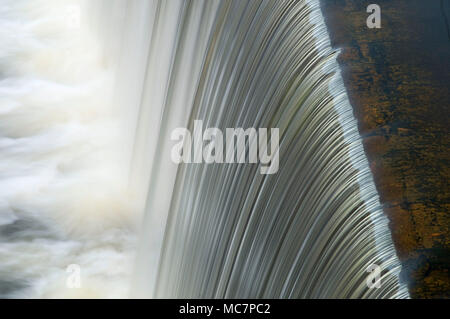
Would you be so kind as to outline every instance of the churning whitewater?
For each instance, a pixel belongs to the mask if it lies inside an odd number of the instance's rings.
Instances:
[[[31,1],[3,0],[0,9],[0,240],[0,297],[127,297],[136,242],[133,212],[129,206],[125,179],[118,147],[121,143],[120,129],[112,102],[113,77],[112,64],[108,61],[101,43],[86,23],[78,25],[69,19],[79,5],[79,1]],[[81,288],[70,289],[67,284],[71,264],[79,265],[81,272]]]
[[[62,298],[179,297],[224,298],[341,298],[408,297],[405,287],[399,282],[400,266],[380,204],[336,60],[338,52],[332,50],[317,0],[190,0],[34,0],[2,0],[0,14],[0,297]],[[175,164],[171,159],[171,133],[180,126],[192,131],[196,120],[223,131],[231,127],[279,128],[279,166],[276,174],[259,174],[262,164],[198,163]],[[367,287],[367,268],[374,264],[382,267],[381,289]],[[80,288],[70,286],[70,265],[80,266]]]

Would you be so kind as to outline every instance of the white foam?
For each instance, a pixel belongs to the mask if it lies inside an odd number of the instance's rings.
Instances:
[[[0,252],[0,279],[11,281],[23,289],[11,290],[11,296],[32,297],[126,297],[134,251],[136,215],[131,203],[123,161],[118,146],[122,145],[119,118],[113,107],[114,66],[105,62],[105,51],[86,20],[85,0],[50,0],[44,1],[4,0],[1,7],[0,30]],[[69,289],[66,284],[67,276],[66,267],[71,264],[80,264],[82,289]],[[80,13],[80,24],[73,23],[71,15]]]

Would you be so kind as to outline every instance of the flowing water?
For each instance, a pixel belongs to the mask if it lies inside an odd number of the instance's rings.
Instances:
[[[251,297],[295,298],[308,297],[408,297],[398,278],[400,267],[379,201],[336,60],[337,52],[332,50],[317,0],[218,1],[142,0],[0,0],[0,296],[5,297]],[[271,175],[259,174],[260,164],[174,164],[170,159],[171,133],[176,127],[192,128],[195,120],[202,120],[206,127],[226,128],[273,127],[280,128],[279,171]],[[382,268],[381,289],[368,289],[366,282],[371,263]],[[68,265],[80,265],[81,289],[67,287]]]

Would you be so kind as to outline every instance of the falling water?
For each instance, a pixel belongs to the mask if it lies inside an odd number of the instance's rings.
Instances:
[[[370,171],[336,60],[338,52],[332,50],[317,0],[243,0],[143,1],[138,0],[44,1],[5,0],[0,13],[0,153],[0,210],[0,288],[3,295],[40,297],[73,296],[74,292],[65,286],[67,264],[79,264],[82,271],[82,289],[77,290],[75,296],[124,297],[130,292],[137,297],[297,298],[308,297],[408,297],[405,287],[399,283],[399,265]],[[178,127],[192,128],[195,120],[202,120],[206,127],[228,128],[271,127],[280,128],[279,171],[272,175],[259,175],[260,164],[175,164],[170,160],[171,132]],[[382,267],[381,289],[369,289],[366,283],[368,266],[374,264]],[[80,12],[80,21],[68,25],[67,8]]]

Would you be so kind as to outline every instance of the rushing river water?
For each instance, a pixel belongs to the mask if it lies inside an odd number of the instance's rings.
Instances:
[[[294,298],[335,297],[368,298],[409,296],[398,278],[400,268],[383,214],[339,70],[317,0],[218,1],[138,0],[47,1],[1,0],[0,15],[0,297],[8,297],[254,297]],[[233,127],[280,128],[279,169],[275,175],[259,175],[260,164],[174,164],[170,157],[172,131],[178,127],[192,128],[195,120],[202,120],[205,126],[223,129]],[[375,264],[381,267],[381,289],[367,288],[368,266]],[[68,265],[80,266],[81,288],[68,287]]]

